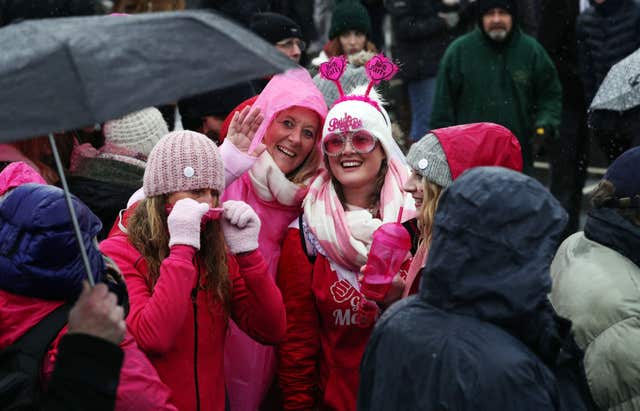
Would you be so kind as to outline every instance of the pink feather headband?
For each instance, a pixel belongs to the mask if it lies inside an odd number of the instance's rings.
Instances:
[[[344,55],[333,57],[327,62],[320,64],[320,75],[327,80],[334,82],[341,97],[334,102],[334,106],[343,101],[350,101],[354,100],[366,102],[376,108],[376,110],[380,111],[379,103],[369,97],[370,92],[373,86],[378,84],[383,80],[389,81],[395,75],[398,70],[398,66],[382,54],[378,54],[369,60],[365,67],[365,71],[370,81],[364,95],[345,95],[341,85],[340,80],[345,70],[348,63]]]

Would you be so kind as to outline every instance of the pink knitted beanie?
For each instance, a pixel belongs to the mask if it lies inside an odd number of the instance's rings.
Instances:
[[[168,133],[155,145],[148,158],[144,174],[143,183],[144,192],[147,197],[176,192],[208,188],[217,190],[220,195],[224,189],[224,169],[222,159],[217,146],[203,134],[186,130],[181,130]]]

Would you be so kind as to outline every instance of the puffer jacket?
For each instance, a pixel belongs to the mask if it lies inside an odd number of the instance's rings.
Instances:
[[[86,275],[83,264],[80,258],[66,203],[61,188],[28,182],[12,189],[0,199],[0,349],[9,346],[47,315],[66,301],[75,301]],[[170,390],[162,383],[150,362],[139,349],[131,334],[127,334],[120,346],[126,355],[121,369],[116,401],[116,411],[161,410],[176,411],[175,407],[169,402]],[[107,279],[104,258],[92,241],[102,226],[96,216],[82,203],[73,196],[72,200],[96,282]],[[65,326],[51,345],[42,365],[43,376],[49,379],[56,360],[58,344],[66,331]],[[121,281],[109,287],[119,295],[119,301],[126,306],[126,289]],[[1,178],[0,193],[13,182]]]
[[[467,171],[442,193],[436,215],[430,254],[424,269],[419,294],[405,299],[390,307],[377,324],[362,359],[358,410],[519,410],[558,410],[575,411],[587,409],[588,390],[580,369],[580,353],[569,334],[569,322],[557,317],[547,299],[551,284],[549,266],[566,220],[566,213],[544,187],[533,179],[501,167],[479,167]]]
[[[592,6],[579,15],[576,26],[576,30],[578,50],[578,61],[580,73],[583,82],[587,104],[590,104],[604,78],[612,66],[640,47],[640,3],[636,0],[608,0],[600,5],[591,0]]]
[[[577,233],[565,240],[558,250],[551,266],[553,281],[551,300],[558,313],[572,320],[572,331],[578,344],[585,352],[584,364],[589,385],[594,399],[601,410],[631,411],[640,410],[640,328],[640,228],[625,220],[613,210],[602,209],[591,211],[584,232]]]
[[[62,300],[76,297],[82,289],[82,281],[86,276],[62,190],[57,187],[33,183],[28,183],[15,188],[6,194],[0,203],[0,288],[15,294],[32,296],[45,299]],[[101,229],[101,224],[97,217],[75,197],[71,197],[95,281],[99,282],[105,269],[102,255],[92,243],[93,239]]]

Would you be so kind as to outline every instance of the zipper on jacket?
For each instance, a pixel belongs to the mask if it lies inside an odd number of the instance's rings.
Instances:
[[[191,290],[191,297],[194,315],[194,370],[195,384],[196,406],[196,410],[199,411],[200,409],[199,380],[198,382],[198,329],[197,316],[197,299],[198,285]]]

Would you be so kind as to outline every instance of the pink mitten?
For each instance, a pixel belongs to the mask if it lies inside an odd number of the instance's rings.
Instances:
[[[258,248],[258,239],[261,223],[259,218],[253,209],[246,202],[229,200],[223,203],[224,212],[221,224],[226,241],[231,253],[236,254],[252,251]]]
[[[202,217],[209,209],[209,205],[205,203],[200,203],[190,198],[185,198],[177,201],[174,205],[167,219],[168,228],[170,236],[169,247],[177,244],[188,245],[193,247],[199,251],[200,245],[200,230]]]

